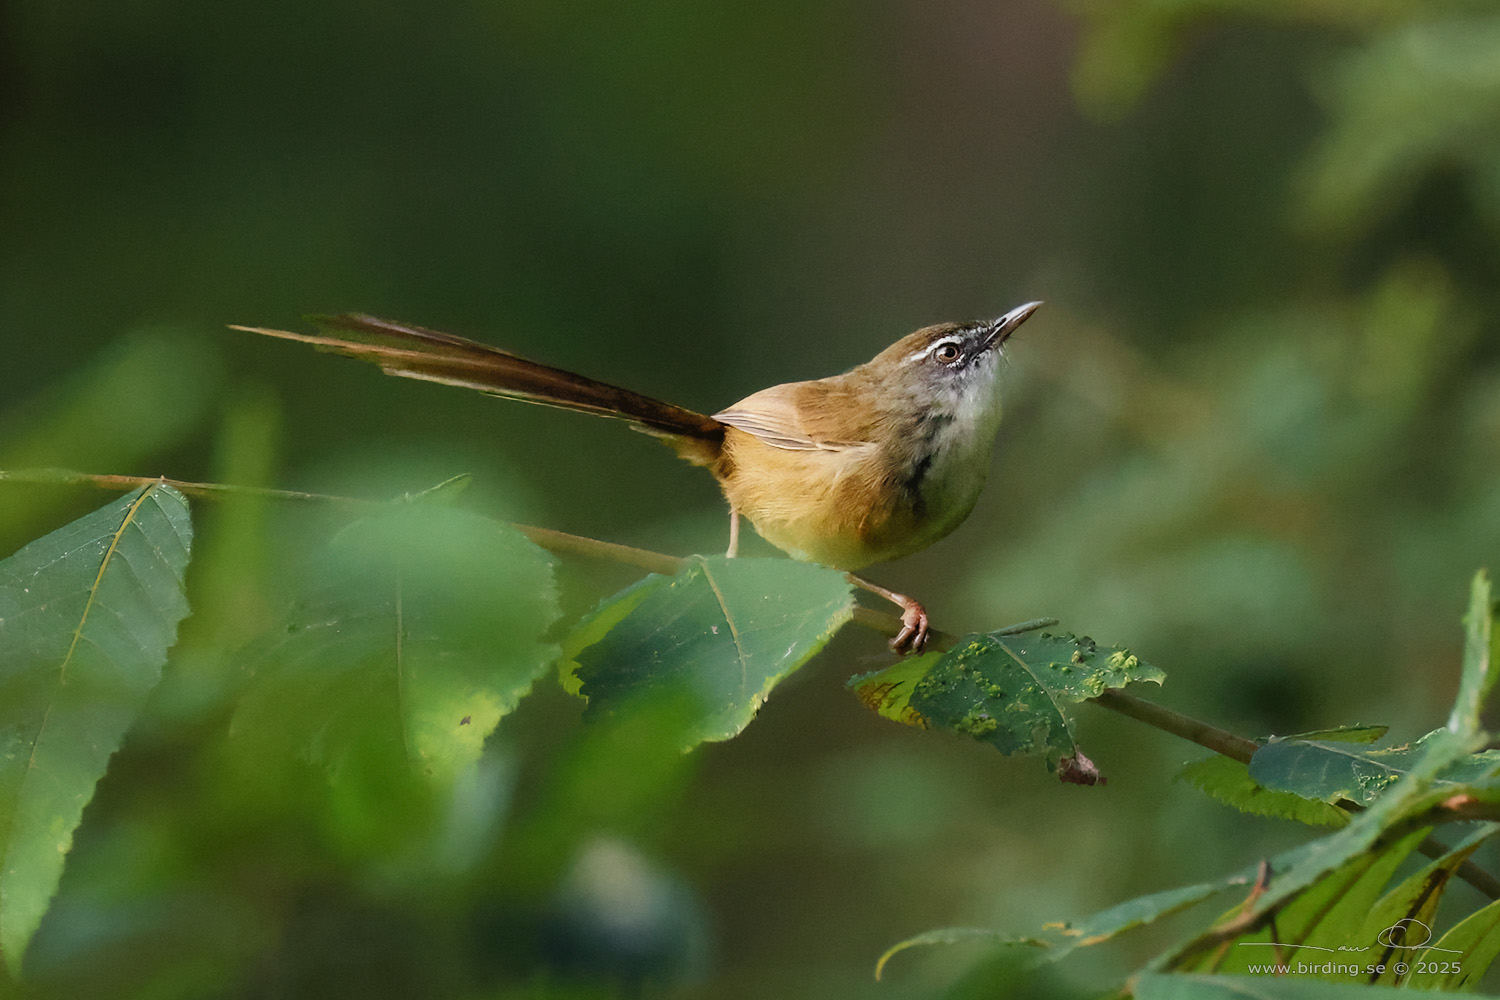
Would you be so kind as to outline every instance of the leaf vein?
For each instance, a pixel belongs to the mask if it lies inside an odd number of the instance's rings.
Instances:
[[[730,612],[726,600],[705,561],[701,565],[704,576],[723,614],[735,647],[741,675],[740,688],[743,693],[748,687],[748,657],[744,650],[736,623],[733,616]]]

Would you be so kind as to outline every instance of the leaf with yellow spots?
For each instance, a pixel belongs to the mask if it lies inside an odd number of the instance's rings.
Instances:
[[[1346,800],[1368,807],[1387,789],[1406,776],[1425,751],[1431,738],[1448,730],[1437,730],[1411,744],[1390,748],[1373,748],[1330,739],[1310,739],[1298,736],[1271,739],[1255,753],[1248,767],[1249,776],[1263,787],[1300,796],[1304,799],[1334,803]],[[1500,771],[1500,751],[1487,750],[1457,758],[1434,777],[1437,788],[1449,783],[1456,793],[1464,786],[1490,777]]]
[[[1066,707],[1135,681],[1162,682],[1163,672],[1122,649],[1102,648],[1087,637],[1044,633],[972,635],[960,640],[951,651],[902,661],[888,668],[852,679],[850,684],[862,702],[882,716],[916,727],[949,729],[991,744],[1007,755],[1042,755],[1066,782],[1094,785],[1102,780],[1092,762],[1080,752],[1072,736]]]

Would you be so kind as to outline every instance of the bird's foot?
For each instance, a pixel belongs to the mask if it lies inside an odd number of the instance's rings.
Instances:
[[[923,606],[914,599],[882,587],[855,574],[849,572],[846,577],[856,586],[883,597],[901,608],[901,628],[889,643],[891,650],[899,654],[921,653],[929,636],[929,618]]]
[[[906,597],[901,616],[902,628],[890,641],[890,649],[898,654],[921,653],[929,636],[929,618],[922,605]]]

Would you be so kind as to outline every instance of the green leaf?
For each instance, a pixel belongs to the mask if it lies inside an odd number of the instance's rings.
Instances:
[[[1434,787],[1436,776],[1464,759],[1476,746],[1475,740],[1459,738],[1446,730],[1438,730],[1422,741],[1421,748],[1407,773],[1345,827],[1303,847],[1290,857],[1273,862],[1274,879],[1237,917],[1236,924],[1254,928],[1355,858],[1378,852],[1380,841],[1393,826],[1440,803],[1450,790]],[[1152,961],[1152,970],[1191,968],[1207,955],[1220,951],[1226,939],[1226,928],[1212,928]]]
[[[33,542],[0,564],[0,880],[0,952],[15,973],[57,886],[76,827],[100,777],[153,687],[188,609],[182,586],[193,532],[185,499],[172,488],[153,484]]]
[[[1466,636],[1460,685],[1448,723],[1448,729],[1461,734],[1475,733],[1481,729],[1481,716],[1496,679],[1491,659],[1494,604],[1488,574],[1481,569],[1472,581],[1470,605],[1465,616]]]
[[[582,697],[582,681],[577,674],[578,664],[577,659],[581,651],[599,642],[653,592],[668,585],[672,578],[652,573],[619,592],[603,600],[596,609],[577,623],[562,641],[559,665],[560,681],[567,693]]]
[[[1219,970],[1242,971],[1253,966],[1305,954],[1307,962],[1324,961],[1322,952],[1342,950],[1338,947],[1354,940],[1398,864],[1429,834],[1427,829],[1418,829],[1375,851],[1357,855],[1308,889],[1277,914],[1276,931],[1280,952],[1254,946],[1270,944],[1271,936],[1267,929],[1254,929],[1223,942],[1203,960]],[[1044,925],[1041,936],[1016,936],[989,929],[951,928],[928,931],[896,944],[880,958],[877,976],[892,956],[910,947],[981,940],[999,945],[1023,945],[1045,948],[1044,961],[1056,962],[1075,949],[1104,943],[1126,932],[1180,912],[1233,888],[1243,892],[1258,884],[1262,871],[1258,863],[1218,880],[1163,891],[1132,899],[1078,921]],[[1316,842],[1285,851],[1267,863],[1273,883],[1278,871],[1295,871],[1321,852]],[[1225,919],[1239,917],[1243,908],[1236,907]],[[1302,945],[1317,950],[1317,954],[1297,952]],[[1316,946],[1323,939],[1331,942],[1327,948]],[[1261,890],[1256,889],[1250,899],[1260,898]]]
[[[1350,725],[1310,731],[1281,737],[1287,740],[1312,740],[1364,744],[1376,743],[1388,733],[1388,727],[1383,725]]]
[[[1255,753],[1247,770],[1249,776],[1263,787],[1301,796],[1306,799],[1330,803],[1345,800],[1364,805],[1374,801],[1383,790],[1398,781],[1405,773],[1405,748],[1383,752],[1379,758],[1372,757],[1371,752],[1351,749],[1349,745],[1315,741],[1273,739]]]
[[[408,499],[414,499],[426,503],[452,504],[473,485],[473,474],[462,472],[413,495]]]
[[[1327,953],[1367,946],[1373,940],[1359,937],[1360,928],[1398,867],[1430,832],[1421,828],[1379,849],[1355,856],[1317,881],[1279,911],[1273,925],[1248,930],[1232,938],[1194,965],[1182,965],[1181,971],[1247,972],[1268,962],[1297,960],[1309,963],[1326,960]],[[1272,859],[1268,865],[1270,878],[1296,864],[1296,858],[1314,844]],[[1239,908],[1222,918],[1227,921],[1239,916]]]
[[[334,768],[368,739],[404,748],[407,758],[422,771],[441,779],[451,778],[478,757],[484,742],[556,657],[557,647],[541,638],[560,615],[549,556],[509,525],[441,504],[403,503],[349,524],[307,569],[321,578],[320,598],[302,607],[287,627],[285,636],[266,652],[258,677],[236,713],[234,731],[290,741],[292,751]]]
[[[1368,806],[1386,789],[1406,775],[1435,734],[1428,734],[1415,744],[1387,749],[1353,749],[1350,744],[1293,739],[1273,739],[1255,753],[1249,766],[1249,776],[1264,787],[1331,803],[1344,799]],[[1500,768],[1500,751],[1489,750],[1453,761],[1436,776],[1438,783],[1451,784],[1455,793],[1461,784],[1481,780]]]
[[[1063,707],[1093,698],[1105,691],[1136,681],[1162,682],[1164,673],[1121,648],[1099,648],[1090,638],[1042,633],[1016,636],[974,635],[963,638],[950,652],[908,659],[880,671],[854,678],[849,682],[865,705],[888,719],[923,728],[948,728],[992,745],[1007,755],[1043,755],[1054,770],[1062,761],[1080,756]]]
[[[1385,971],[1371,977],[1369,981],[1399,984],[1407,979],[1413,963],[1420,957],[1423,947],[1433,943],[1432,928],[1436,921],[1436,912],[1444,892],[1459,867],[1487,840],[1500,832],[1500,825],[1486,824],[1458,846],[1431,862],[1386,893],[1374,907],[1369,910],[1359,931],[1349,944],[1369,949],[1360,953],[1366,960],[1385,966]],[[1407,973],[1399,971],[1396,963],[1406,963]]]
[[[1269,973],[1258,975],[1143,974],[1135,978],[1132,994],[1135,1000],[1379,1000],[1384,997],[1393,1000],[1408,996],[1405,992],[1389,987],[1364,985],[1361,979],[1350,975],[1345,982],[1329,982],[1292,975],[1276,975]]]
[[[1358,855],[1311,886],[1283,909],[1277,919],[1277,932],[1287,941],[1321,954],[1370,945],[1375,939],[1362,933],[1363,923],[1396,872],[1429,835],[1431,829],[1422,827],[1378,849]],[[1289,953],[1289,957],[1303,957],[1307,953],[1299,949]]]
[[[1190,971],[1248,972],[1270,963],[1301,963],[1301,975],[1338,979],[1348,978],[1347,969],[1327,969],[1327,962],[1355,963],[1373,970],[1362,978],[1374,980],[1380,976],[1374,967],[1384,965],[1390,974],[1398,960],[1413,968],[1418,957],[1418,945],[1428,939],[1423,927],[1430,926],[1432,910],[1450,876],[1490,831],[1486,831],[1388,892],[1385,887],[1399,867],[1431,832],[1421,827],[1377,849],[1360,854],[1318,880],[1276,913],[1275,921],[1224,941]],[[1276,871],[1288,869],[1284,858],[1271,862],[1273,885]],[[1403,935],[1410,947],[1395,949]]]
[[[1096,945],[1112,939],[1120,934],[1182,911],[1234,886],[1245,886],[1250,880],[1248,873],[1240,873],[1225,879],[1166,890],[1131,899],[1075,923],[1057,925],[1067,946],[1066,950]]]
[[[1407,834],[1380,848],[1356,856],[1315,882],[1278,912],[1274,926],[1240,935],[1219,957],[1211,957],[1213,971],[1223,973],[1248,971],[1253,965],[1279,960],[1317,963],[1348,950],[1366,947],[1375,939],[1359,934],[1366,918],[1399,866],[1403,863],[1431,831],[1424,828]],[[1287,865],[1287,855],[1274,859],[1270,866],[1272,877]]]
[[[666,707],[680,728],[682,748],[733,737],[748,724],[773,688],[814,655],[853,614],[852,589],[843,574],[817,566],[781,559],[695,557],[674,577],[651,577],[624,592],[580,625],[564,643],[574,654],[574,669],[591,716],[639,709],[644,703]]]
[[[1111,940],[1120,934],[1182,911],[1232,887],[1248,885],[1251,876],[1241,873],[1219,881],[1176,888],[1131,899],[1077,922],[1050,923],[1043,927],[1043,937],[1013,936],[991,929],[964,927],[936,929],[919,934],[893,945],[878,960],[874,976],[879,980],[887,963],[894,955],[913,947],[977,941],[1000,945],[1045,948],[1045,961],[1056,962],[1077,948],[1093,946]]]
[[[888,667],[867,674],[854,676],[846,683],[865,706],[885,718],[916,728],[930,728],[931,722],[910,706],[911,699],[921,684],[946,658],[947,653],[935,652],[917,656],[907,656]]]
[[[1220,755],[1214,755],[1185,766],[1177,776],[1218,801],[1249,814],[1278,817],[1310,825],[1340,827],[1348,822],[1349,816],[1346,812],[1324,801],[1309,799],[1289,792],[1267,789],[1252,778],[1246,764]]]
[[[1006,946],[1020,946],[1042,948],[1051,947],[1051,942],[1044,939],[1006,936],[992,929],[965,927],[935,929],[919,934],[893,945],[883,953],[877,961],[874,974],[876,980],[882,979],[886,965],[892,957],[901,952],[914,947],[957,944],[975,942]]]
[[[1500,899],[1468,915],[1428,948],[1420,952],[1414,962],[1428,963],[1437,970],[1428,974],[1411,976],[1406,982],[1407,987],[1413,989],[1458,991],[1478,983],[1500,952]]]

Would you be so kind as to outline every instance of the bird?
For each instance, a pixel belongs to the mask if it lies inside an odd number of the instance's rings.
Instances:
[[[999,373],[1003,345],[1042,304],[1032,300],[988,321],[939,323],[909,333],[865,363],[840,374],[764,388],[709,416],[581,375],[533,361],[482,342],[360,313],[313,317],[318,334],[232,324],[232,329],[294,341],[378,365],[386,374],[472,389],[488,394],[620,419],[670,445],[683,460],[708,469],[718,481],[730,509],[728,556],[737,556],[742,516],[766,540],[792,557],[846,572],[850,581],[901,608],[901,627],[889,645],[897,653],[921,652],[930,632],[930,618],[921,602],[855,574],[866,566],[918,552],[946,536],[968,517],[983,489],[1002,415]]]

